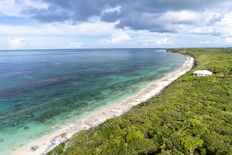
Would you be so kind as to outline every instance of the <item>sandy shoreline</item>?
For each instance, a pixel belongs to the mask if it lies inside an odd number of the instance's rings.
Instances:
[[[186,60],[183,65],[179,68],[169,73],[164,77],[153,82],[146,88],[141,91],[137,94],[133,96],[121,103],[111,108],[100,110],[95,112],[85,119],[83,119],[80,123],[71,125],[59,130],[57,130],[47,135],[43,136],[28,144],[17,148],[10,153],[12,155],[43,155],[61,143],[68,139],[72,137],[72,135],[76,133],[81,130],[88,129],[96,126],[102,123],[108,119],[114,117],[119,116],[128,111],[134,106],[139,104],[147,100],[156,95],[167,86],[190,70],[193,66],[194,60],[191,56],[186,56]],[[32,147],[35,147],[33,152]]]

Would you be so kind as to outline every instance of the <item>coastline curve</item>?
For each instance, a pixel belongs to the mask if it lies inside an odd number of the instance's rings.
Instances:
[[[133,107],[148,100],[149,99],[157,95],[165,88],[177,79],[189,71],[190,71],[194,64],[194,58],[187,55],[184,55],[186,59],[181,67],[167,74],[163,77],[159,79],[153,81],[149,86],[145,88],[135,95],[129,98],[117,105],[113,107],[107,108],[94,112],[88,117],[84,119],[79,123],[70,125],[66,127],[53,132],[47,135],[41,137],[30,143],[17,148],[10,153],[12,155],[25,155],[23,154],[32,155],[44,155],[60,144],[66,141],[72,137],[76,133],[82,130],[86,130],[95,127],[100,124],[111,118],[117,117],[129,111]],[[31,148],[37,148],[34,150]]]

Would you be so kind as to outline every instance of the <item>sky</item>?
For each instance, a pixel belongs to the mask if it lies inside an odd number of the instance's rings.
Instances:
[[[157,48],[180,47],[228,47],[232,46],[232,0],[1,0],[0,5],[0,50],[23,49],[60,49],[71,48]]]

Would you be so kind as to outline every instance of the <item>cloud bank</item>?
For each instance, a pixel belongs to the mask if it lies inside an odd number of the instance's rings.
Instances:
[[[109,22],[114,22],[118,21],[117,28],[123,28],[128,27],[135,30],[148,30],[152,32],[178,32],[180,28],[185,27],[192,25],[198,26],[199,24],[205,26],[217,23],[222,19],[224,14],[230,11],[230,6],[232,6],[232,2],[229,0],[192,0],[190,1],[182,0],[116,0],[118,1],[112,0],[64,0],[41,0],[40,3],[44,3],[44,5],[48,7],[40,8],[28,7],[23,10],[23,13],[29,16],[42,22],[61,22],[70,21],[74,24],[87,21],[94,17],[99,17],[102,21]]]
[[[232,31],[232,0],[139,0],[3,0],[0,4],[0,34],[6,36],[6,40],[10,40],[10,38],[26,38],[27,42],[23,42],[24,46],[32,38],[43,38],[60,38],[54,36],[65,36],[63,41],[57,41],[57,43],[63,42],[71,47],[88,47],[92,45],[96,47],[134,47],[138,45],[146,47],[180,46],[181,42],[185,46],[197,46],[218,46],[231,45]],[[49,44],[49,46],[55,47],[56,45]],[[189,37],[189,43],[185,40]],[[30,43],[31,46],[36,43]]]

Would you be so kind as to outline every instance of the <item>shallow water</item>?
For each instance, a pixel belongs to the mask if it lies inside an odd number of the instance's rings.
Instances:
[[[150,82],[163,76],[167,73],[181,66],[185,60],[185,57],[177,54],[167,53],[161,49],[93,49],[89,50],[50,50],[16,51],[1,51],[0,54],[0,154],[7,154],[7,152],[18,146],[26,143],[66,124],[78,122],[82,118],[94,111],[117,103],[130,96],[147,86]]]

